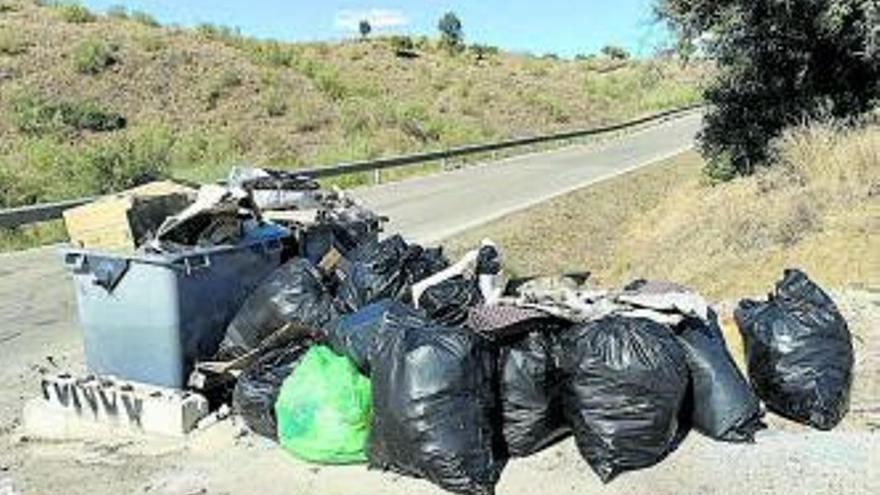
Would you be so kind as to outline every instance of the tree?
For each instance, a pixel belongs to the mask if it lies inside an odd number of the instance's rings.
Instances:
[[[485,44],[475,43],[469,47],[470,51],[474,54],[477,61],[485,60],[488,56],[493,55],[497,55],[499,52],[499,48],[494,46],[489,45]]]
[[[787,127],[809,119],[822,118],[851,119],[870,110],[880,96],[880,3],[873,0],[658,0],[657,11],[671,26],[683,42],[699,41],[700,51],[717,62],[719,73],[705,91],[705,99],[711,104],[700,137],[700,149],[708,161],[707,171],[711,177],[721,180],[752,173],[759,165],[770,163],[770,143]]]
[[[601,53],[607,57],[611,59],[618,60],[624,60],[629,59],[630,55],[626,49],[622,47],[614,45],[606,45],[601,49]]]
[[[395,35],[390,38],[390,44],[392,49],[397,57],[406,58],[414,58],[418,57],[418,53],[416,53],[416,47],[411,37],[402,35]]]
[[[447,12],[438,22],[438,29],[441,33],[441,41],[442,45],[451,51],[460,51],[463,47],[464,35],[461,21],[454,12]]]
[[[372,29],[371,25],[368,20],[364,19],[359,22],[359,31],[362,39],[366,39],[369,35],[371,33]]]

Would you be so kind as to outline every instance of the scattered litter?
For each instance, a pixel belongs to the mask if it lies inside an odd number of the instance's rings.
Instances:
[[[735,311],[735,318],[744,340],[749,376],[755,391],[771,410],[783,416],[822,430],[833,429],[842,419],[848,410],[854,360],[851,336],[846,322],[829,296],[800,270],[786,270],[784,276],[766,302],[746,299],[740,302]]]
[[[233,167],[227,178],[227,185],[247,191],[253,199],[255,205],[261,210],[316,209],[321,206],[320,201],[315,192],[320,187],[318,183],[308,177],[289,172],[246,167]]]
[[[129,253],[134,251],[153,236],[167,217],[179,213],[192,203],[196,194],[195,190],[185,185],[167,181],[154,182],[102,198],[89,204],[66,210],[63,215],[71,245],[81,248],[106,250]]]
[[[159,228],[154,239],[148,243],[149,249],[156,252],[173,252],[181,250],[187,246],[213,246],[227,244],[237,244],[245,237],[244,219],[251,221],[253,225],[259,222],[258,212],[254,207],[250,198],[245,191],[216,185],[205,185],[199,189],[195,202],[179,213],[166,219]]]

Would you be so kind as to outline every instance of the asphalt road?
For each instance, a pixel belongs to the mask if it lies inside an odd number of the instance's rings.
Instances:
[[[554,151],[521,156],[481,166],[464,168],[452,172],[391,183],[357,191],[353,193],[375,210],[392,218],[386,231],[403,233],[407,238],[425,243],[434,243],[462,231],[592,183],[665,158],[692,147],[700,123],[701,113],[693,113],[657,125],[653,125],[623,137],[601,143],[570,147]]]

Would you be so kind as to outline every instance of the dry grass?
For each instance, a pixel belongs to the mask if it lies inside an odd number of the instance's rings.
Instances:
[[[488,235],[504,248],[510,266],[519,274],[591,269],[598,284],[617,285],[638,277],[659,278],[682,282],[717,300],[763,294],[788,266],[802,267],[823,286],[835,287],[854,285],[880,287],[880,127],[849,131],[818,125],[793,131],[778,143],[778,164],[752,177],[713,187],[702,182],[699,171],[703,164],[695,153],[687,153],[664,163],[622,176],[503,219],[453,240],[451,246],[458,250]]]
[[[25,89],[48,101],[90,101],[125,117],[130,127],[163,126],[179,141],[188,142],[201,139],[207,142],[194,161],[180,160],[171,165],[175,174],[192,179],[216,179],[237,161],[288,166],[312,166],[553,130],[590,126],[695,101],[706,69],[698,67],[683,69],[674,63],[647,61],[610,66],[608,62],[551,60],[501,53],[479,60],[470,52],[453,57],[427,39],[414,40],[416,58],[397,57],[390,39],[378,38],[363,42],[289,44],[254,41],[217,26],[193,31],[155,27],[132,16],[95,16],[91,22],[66,22],[54,8],[38,7],[25,0],[6,0],[16,7],[0,17],[0,32],[14,33],[4,43],[10,51],[24,45],[27,53],[0,57],[0,156],[18,156],[26,147],[5,110],[9,96]],[[101,64],[97,74],[80,74],[71,63],[76,47],[90,39],[114,48],[113,63]],[[74,144],[117,139],[112,134],[78,136]],[[176,157],[192,154],[174,151]]]

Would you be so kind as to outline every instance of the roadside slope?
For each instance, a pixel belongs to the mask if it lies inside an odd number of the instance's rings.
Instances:
[[[0,0],[0,189],[0,205],[20,204],[107,191],[161,172],[198,180],[217,179],[233,164],[243,162],[295,167],[328,164],[565,129],[589,127],[695,102],[706,69],[693,65],[684,69],[675,61],[556,60],[501,52],[487,53],[480,60],[471,49],[453,56],[429,38],[407,38],[414,46],[401,57],[393,39],[348,40],[335,43],[283,43],[245,38],[231,29],[208,25],[191,30],[153,25],[148,17],[128,15],[71,17],[63,7],[38,7],[30,0]]]
[[[779,164],[752,177],[714,186],[705,184],[699,171],[703,163],[695,152],[687,153],[657,166],[646,168],[559,198],[470,231],[450,240],[449,246],[460,251],[489,236],[505,250],[510,267],[521,275],[591,269],[598,285],[618,285],[640,277],[669,279],[686,284],[716,300],[765,293],[785,267],[800,266],[825,286],[880,287],[880,202],[876,201],[880,184],[880,127],[847,132],[818,126],[791,132],[778,146]]]

